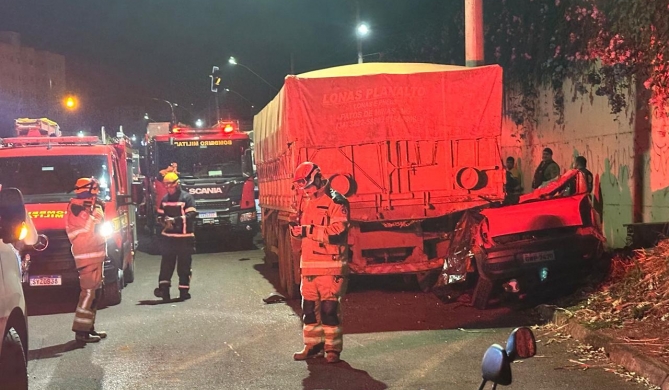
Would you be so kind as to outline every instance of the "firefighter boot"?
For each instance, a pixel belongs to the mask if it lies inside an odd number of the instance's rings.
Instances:
[[[326,355],[326,359],[327,363],[336,363],[340,362],[340,352],[332,351],[328,351]]]
[[[107,337],[107,333],[104,331],[97,331],[94,329],[89,332],[89,334],[92,336],[96,336],[100,338],[100,339],[104,339]]]
[[[191,296],[188,289],[186,289],[180,288],[179,291],[180,293],[179,298],[181,301],[185,301],[186,300],[191,299]]]
[[[323,348],[325,344],[321,343],[314,346],[305,345],[302,351],[294,353],[293,358],[298,361],[321,357],[325,354]]]
[[[170,290],[169,286],[162,286],[160,287],[155,289],[153,294],[157,297],[162,298],[163,302],[167,302],[171,300],[170,294]]]
[[[100,341],[101,337],[91,334],[88,332],[76,332],[75,339],[77,342],[86,343],[95,343]]]

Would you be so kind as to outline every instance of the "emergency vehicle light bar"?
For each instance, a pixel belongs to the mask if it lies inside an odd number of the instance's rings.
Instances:
[[[77,137],[79,136],[67,136],[63,137],[13,137],[0,139],[0,143],[2,146],[21,145],[42,145],[46,144],[57,145],[61,144],[76,145],[81,145],[102,144],[101,140],[97,137],[93,136]]]

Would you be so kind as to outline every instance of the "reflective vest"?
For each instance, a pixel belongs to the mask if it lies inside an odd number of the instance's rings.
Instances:
[[[161,202],[157,211],[160,216],[165,217],[174,218],[173,222],[165,224],[162,235],[169,237],[194,237],[194,226],[197,213],[193,196],[184,191],[180,190],[173,195],[166,195]]]
[[[106,254],[106,241],[104,237],[96,231],[96,227],[104,222],[104,212],[101,205],[97,203],[93,203],[93,199],[75,199],[71,200],[68,206],[66,217],[66,231],[69,239],[72,245],[72,250],[77,268],[104,261]]]
[[[302,227],[302,239],[301,268],[303,276],[326,275],[345,275],[349,274],[348,261],[349,256],[348,249],[348,242],[349,214],[348,203],[345,197],[324,185],[313,198],[305,198],[302,205],[301,223]]]

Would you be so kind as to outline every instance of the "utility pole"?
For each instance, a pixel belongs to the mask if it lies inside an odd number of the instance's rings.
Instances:
[[[483,0],[465,0],[465,38],[466,42],[465,47],[466,67],[474,67],[484,65],[483,16]]]
[[[359,32],[356,31],[357,41],[358,63],[358,64],[362,64],[363,62],[362,47],[362,39]],[[360,25],[361,21],[360,20],[360,9],[359,0],[356,0],[356,30]]]

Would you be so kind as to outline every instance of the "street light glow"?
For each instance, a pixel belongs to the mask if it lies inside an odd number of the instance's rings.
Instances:
[[[65,97],[64,104],[65,107],[69,110],[74,110],[76,109],[78,105],[78,101],[76,97],[72,95]]]
[[[145,120],[149,120],[150,118],[148,114],[149,113],[145,113],[144,118]]]
[[[237,62],[235,58],[231,56],[228,61],[229,63],[233,65],[237,65]]]
[[[363,37],[368,35],[370,31],[369,27],[366,23],[362,23],[358,25],[357,30],[359,36]]]
[[[84,136],[84,132],[83,131],[79,131],[78,133],[78,137],[82,137]]]
[[[201,127],[203,126],[203,122],[202,119],[197,119],[196,121],[196,125],[197,127]]]

